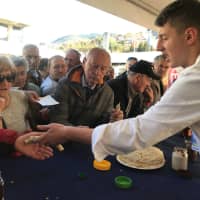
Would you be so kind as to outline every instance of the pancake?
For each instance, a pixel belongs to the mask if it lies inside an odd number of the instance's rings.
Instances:
[[[117,160],[122,164],[129,167],[140,169],[156,169],[162,167],[165,163],[164,155],[162,151],[159,148],[155,147],[149,147],[141,150],[137,150],[128,154],[120,155],[117,156]]]

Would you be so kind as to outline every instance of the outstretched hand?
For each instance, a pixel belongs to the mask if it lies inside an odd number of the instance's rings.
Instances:
[[[25,144],[25,142],[24,141],[31,136],[41,136],[44,134],[42,133],[41,133],[34,132],[19,136],[15,142],[15,146],[16,150],[17,150],[25,155],[38,160],[44,160],[49,158],[53,156],[53,149],[50,147],[36,143],[34,144]]]
[[[37,126],[38,129],[42,131],[46,131],[41,137],[40,141],[39,139],[40,144],[45,144],[50,145],[57,144],[61,144],[65,142],[69,139],[68,136],[68,134],[66,134],[66,126],[65,126],[61,124],[55,123],[50,123],[52,124],[45,125],[41,125]]]

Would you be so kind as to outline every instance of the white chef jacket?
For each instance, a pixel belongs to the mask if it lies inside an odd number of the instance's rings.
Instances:
[[[131,152],[131,151],[153,145],[175,134],[186,127],[190,127],[195,132],[198,137],[200,137],[200,91],[199,93],[200,85],[200,55],[199,55],[194,65],[189,66],[180,73],[179,77],[171,87],[166,92],[159,102],[158,102],[143,114],[136,117],[102,125],[95,128],[92,134],[92,150],[96,160],[103,160],[107,155],[112,155]]]

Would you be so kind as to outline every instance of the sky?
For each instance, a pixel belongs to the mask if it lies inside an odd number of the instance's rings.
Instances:
[[[110,14],[74,0],[0,0],[1,10],[0,14],[0,18],[4,18],[17,21],[23,23],[27,24],[30,26],[24,29],[23,34],[24,38],[24,42],[35,43],[45,42],[46,43],[54,40],[60,37],[70,34],[76,34],[99,33],[107,32],[118,33],[123,33],[144,31],[145,28]]]

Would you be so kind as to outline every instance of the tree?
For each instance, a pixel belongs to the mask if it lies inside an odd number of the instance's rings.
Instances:
[[[137,48],[138,53],[139,52],[144,51],[150,51],[154,48],[152,46],[148,45],[148,42],[146,41],[142,42],[140,42]]]

